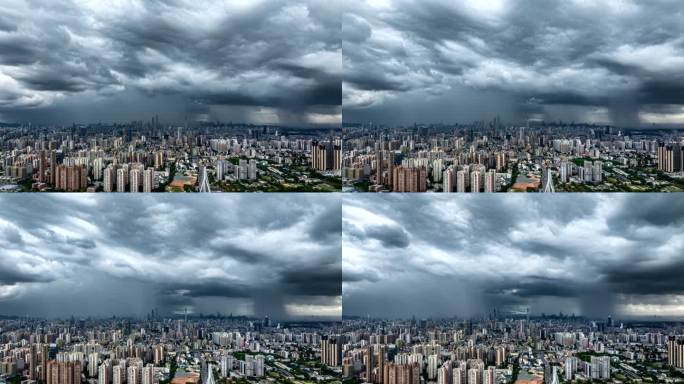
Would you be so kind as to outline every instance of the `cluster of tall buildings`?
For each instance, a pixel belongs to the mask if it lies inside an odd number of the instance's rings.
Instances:
[[[151,123],[136,122],[131,124],[108,126],[96,125],[65,127],[6,128],[0,132],[0,185],[31,182],[31,190],[41,191],[58,190],[70,191],[147,192],[154,190],[161,184],[171,184],[177,175],[183,186],[203,165],[208,168],[216,181],[243,182],[257,181],[262,173],[272,186],[260,186],[272,189],[287,179],[288,186],[300,182],[300,175],[308,176],[311,169],[330,177],[338,177],[342,162],[341,139],[333,132],[309,128],[305,134],[294,128],[233,125],[214,125],[189,128],[163,127],[154,119]]]
[[[341,364],[342,354],[342,344],[340,339],[336,336],[326,336],[321,337],[320,347],[321,353],[321,363],[330,366],[338,366]]]
[[[107,166],[102,173],[103,188],[104,192],[151,192],[156,188],[155,175],[155,170],[152,168],[145,169],[144,164],[124,164],[119,167],[112,165]]]
[[[672,181],[652,170],[656,169],[666,173],[684,172],[682,149],[684,138],[675,131],[632,132],[625,132],[602,126],[545,124],[529,127],[510,126],[505,127],[496,121],[489,124],[453,125],[438,124],[409,127],[351,126],[345,131],[343,176],[345,187],[363,191],[411,191],[476,192],[543,190],[545,185],[542,181],[544,171],[549,170],[558,191],[620,191],[668,188]],[[420,182],[415,188],[396,183],[394,171],[399,167],[403,173],[407,169],[419,169],[418,173],[425,176],[425,187]]]
[[[331,140],[322,142],[314,141],[311,144],[311,164],[312,168],[321,171],[341,170],[342,159],[341,144],[339,140]]]
[[[555,316],[543,319],[527,319],[518,315],[512,319],[495,315],[476,321],[450,319],[414,320],[355,319],[346,321],[343,337],[342,378],[356,378],[368,383],[379,384],[434,382],[438,384],[496,384],[513,383],[560,384],[560,382],[609,381],[616,377],[628,377],[632,380],[643,380],[654,375],[664,381],[673,376],[670,368],[684,370],[684,342],[680,335],[684,334],[684,328],[677,323],[655,324],[651,327],[629,328],[623,323],[615,323],[610,316],[607,321],[589,320],[572,316]],[[654,373],[654,363],[662,363],[658,373]]]
[[[493,365],[486,368],[481,360],[461,361],[455,362],[450,360],[446,362],[439,368],[437,376],[438,377],[437,384],[496,384],[496,369]]]
[[[486,192],[491,193],[497,191],[497,179],[496,170],[486,170],[481,167],[475,167],[471,172],[466,168],[456,171],[449,169],[443,172],[443,192]]]
[[[671,339],[667,343],[667,357],[668,355],[667,364],[670,366],[677,368],[684,369],[684,340]]]
[[[46,384],[80,384],[81,382],[82,366],[80,361],[51,361],[47,363],[46,376]]]
[[[421,370],[417,363],[407,364],[403,364],[387,363],[382,369],[382,380],[378,382],[385,384],[421,384]]]
[[[680,143],[664,143],[662,142],[658,144],[657,153],[657,158],[658,170],[667,173],[672,173],[684,171],[684,146]]]
[[[335,323],[313,323],[313,327],[295,327],[291,329],[272,324],[268,317],[261,321],[242,317],[200,320],[159,318],[154,310],[148,319],[57,320],[31,319],[0,319],[0,383],[18,379],[34,384],[141,384],[178,383],[215,384],[222,380],[258,383],[267,376],[282,381],[293,378],[287,371],[301,371],[299,378],[304,381],[334,380],[339,374],[343,342],[331,331],[337,328]],[[180,373],[173,381],[174,365]],[[323,368],[318,362],[328,367]]]
[[[116,360],[106,359],[99,367],[95,364],[97,371],[97,384],[156,384],[155,371],[155,365],[150,363],[144,365],[142,359],[124,359]]]

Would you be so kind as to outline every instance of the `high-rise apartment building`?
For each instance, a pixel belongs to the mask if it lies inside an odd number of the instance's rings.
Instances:
[[[320,343],[321,351],[321,362],[329,366],[338,366],[341,364],[342,352],[342,346],[339,337],[333,336],[323,336]]]
[[[684,368],[684,341],[680,340],[669,340],[667,343],[667,361],[670,366],[677,368]]]

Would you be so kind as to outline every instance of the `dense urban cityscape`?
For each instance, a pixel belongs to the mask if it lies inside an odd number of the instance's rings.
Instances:
[[[554,192],[684,192],[684,136],[677,130],[637,129],[620,129],[612,126],[568,123],[529,123],[524,126],[507,126],[496,119],[490,122],[450,125],[443,124],[393,128],[357,124],[344,126],[344,191],[377,192],[393,191],[402,192],[523,192],[527,191]]]
[[[81,384],[207,384],[230,383],[340,383],[340,346],[336,341],[340,323],[280,322],[273,321],[267,317],[260,319],[229,315],[180,315],[165,317],[153,310],[143,319],[113,317],[106,319],[83,318],[53,319],[0,317],[0,383]]]
[[[684,114],[684,0],[1,0],[0,13],[0,384],[684,384]]]
[[[0,127],[0,191],[135,192],[173,192],[177,191],[222,192],[332,192],[341,190],[341,135],[330,129],[279,127],[280,126],[210,123],[176,126],[162,125],[156,115],[150,121],[111,125],[74,125],[67,127],[46,127],[27,124],[6,124]]]
[[[381,384],[417,384],[431,382],[442,384],[494,384],[498,383],[547,384],[591,382],[634,383],[643,382],[684,382],[684,327],[681,322],[624,322],[612,319],[594,320],[567,314],[545,315],[531,317],[523,312],[493,311],[488,315],[473,319],[412,319],[408,320],[349,317],[344,320],[342,374],[346,383],[362,382]]]
[[[627,383],[665,383],[684,382],[684,283],[682,279],[682,204],[677,194],[504,194],[466,194],[456,198],[442,194],[346,194],[343,206],[343,344],[342,373],[344,382],[384,384],[548,384],[594,382]]]

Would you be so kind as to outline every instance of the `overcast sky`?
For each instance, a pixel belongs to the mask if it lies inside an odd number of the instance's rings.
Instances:
[[[631,0],[488,0],[349,0],[343,11],[343,42],[345,81],[343,85],[344,120],[348,121],[402,124],[417,122],[467,122],[500,116],[507,121],[523,121],[528,118],[552,120],[606,122],[622,126],[656,123],[684,125],[684,43],[684,4],[678,0],[643,1]]]
[[[6,195],[0,197],[0,315],[71,316],[145,315],[155,308],[165,314],[183,311],[243,315],[271,316],[276,319],[338,319],[341,315],[341,197],[333,195],[291,194],[259,195],[241,194],[206,197],[177,195],[119,196],[54,194],[50,195]]]
[[[433,195],[359,195],[343,198],[343,309],[345,315],[367,315],[385,317],[469,316],[489,313],[493,308],[524,313],[526,307],[532,314],[559,313],[604,317],[608,315],[626,317],[658,316],[684,318],[684,204],[679,196],[660,194],[637,195],[617,194],[606,195],[576,194],[545,196],[517,195],[447,196]]]
[[[158,112],[161,122],[182,122],[187,118],[191,120],[217,119],[261,123],[299,124],[339,124],[341,120],[341,23],[338,1],[296,0],[124,0],[102,1],[76,0],[4,0],[0,9],[0,121],[31,121],[35,123],[118,122],[140,119],[148,120]]]

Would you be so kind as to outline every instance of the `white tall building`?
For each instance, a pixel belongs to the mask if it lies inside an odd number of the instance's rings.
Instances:
[[[433,177],[433,181],[438,183],[442,180],[444,165],[444,160],[442,159],[434,159],[432,163]]]
[[[141,172],[139,169],[135,168],[130,170],[129,182],[130,186],[130,192],[136,193],[139,192],[139,187],[141,183]]]
[[[591,375],[592,379],[610,379],[610,356],[591,356],[590,365],[591,363]]]
[[[257,166],[256,161],[255,159],[251,159],[249,160],[248,169],[248,179],[251,180],[256,180],[257,178]]]
[[[97,352],[93,352],[88,355],[88,373],[89,377],[95,377],[98,375],[98,371],[99,355]]]
[[[125,381],[125,366],[123,365],[117,365],[112,368],[112,384],[123,384]]]
[[[230,376],[230,371],[232,371],[234,366],[235,358],[231,355],[226,355],[228,356],[223,356],[221,359],[220,368],[221,372],[221,376],[225,378]]]
[[[117,188],[117,192],[126,192],[127,179],[128,173],[127,175],[127,170],[124,168],[121,168],[117,169],[117,180],[116,184]]]
[[[482,384],[483,374],[482,370],[478,368],[471,368],[469,369],[468,370],[468,384]]]
[[[560,163],[559,168],[559,178],[561,183],[567,183],[569,178],[570,172],[569,167],[570,169],[570,163],[564,161]]]
[[[494,366],[490,366],[487,370],[484,371],[484,384],[496,384],[496,369]]]
[[[218,181],[222,181],[224,179],[225,175],[226,168],[226,164],[225,160],[218,160],[215,165],[216,174],[216,178]]]
[[[485,175],[485,179],[484,183],[485,187],[485,192],[492,193],[492,192],[496,192],[496,171],[492,169],[492,170],[487,171]]]
[[[148,193],[152,192],[155,186],[154,185],[154,170],[153,168],[149,168],[144,171],[143,180],[143,192]]]
[[[111,364],[109,360],[106,360],[104,363],[99,366],[98,371],[98,384],[111,384],[112,378],[112,369]]]
[[[140,367],[136,365],[132,365],[127,368],[127,379],[126,384],[141,384],[141,380],[142,374]]]
[[[104,159],[100,157],[99,157],[93,160],[93,178],[96,180],[102,180],[103,176],[104,163]]]
[[[593,181],[597,182],[601,182],[602,180],[602,161],[595,161],[593,165],[592,176],[593,174]]]
[[[459,192],[466,192],[467,182],[467,171],[463,170],[459,170],[457,173],[457,186],[456,191]]]
[[[150,364],[148,364],[143,368],[142,373],[142,384],[155,384],[154,369],[154,365]]]
[[[452,384],[467,384],[466,375],[466,369],[465,369],[461,367],[457,367],[452,370]]]
[[[451,384],[451,378],[452,372],[450,362],[446,362],[438,369],[437,378],[437,383],[440,384]]]
[[[104,192],[113,192],[114,190],[115,178],[115,172],[113,167],[110,166],[105,169],[104,168],[103,183],[103,188]]]
[[[574,356],[570,356],[566,358],[565,363],[565,380],[569,382],[570,381],[574,380],[575,374],[576,370],[577,372],[578,362],[577,364],[578,359]]]
[[[263,355],[256,355],[254,361],[254,373],[255,377],[263,377],[264,375],[264,366],[265,360]]]
[[[443,192],[454,192],[454,188],[456,184],[455,181],[455,176],[454,172],[450,169],[449,169],[443,172]]]
[[[470,180],[471,192],[480,192],[482,188],[482,173],[478,171],[472,171],[470,175]]]
[[[429,380],[433,380],[437,378],[438,365],[439,361],[439,356],[435,354],[432,354],[428,356],[427,368],[427,375]]]

